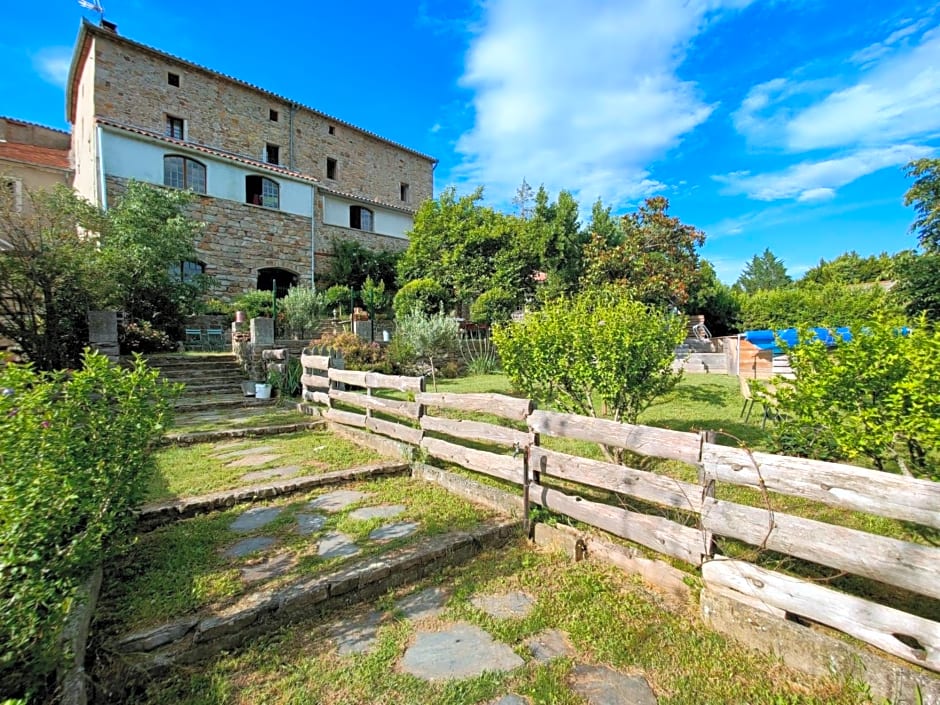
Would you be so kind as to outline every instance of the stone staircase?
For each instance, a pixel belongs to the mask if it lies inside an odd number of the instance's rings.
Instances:
[[[175,407],[180,412],[199,411],[232,407],[270,405],[274,400],[258,400],[243,393],[241,383],[247,379],[234,355],[222,353],[210,354],[180,354],[154,355],[147,358],[148,365],[158,370],[165,380],[185,384],[182,396],[176,400]]]
[[[681,369],[688,373],[727,374],[726,356],[720,345],[714,339],[704,340],[689,337],[675,349],[675,360],[673,364],[673,369]]]

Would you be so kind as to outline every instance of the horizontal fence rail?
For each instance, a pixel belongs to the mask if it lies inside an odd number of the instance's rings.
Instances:
[[[782,495],[940,530],[940,484],[846,465],[755,452],[708,443],[704,435],[535,409],[532,401],[499,394],[427,393],[422,378],[337,369],[329,356],[303,354],[303,399],[319,406],[324,417],[334,423],[361,428],[409,444],[428,456],[502,481],[523,495],[525,507],[536,505],[699,568],[705,587],[780,616],[794,615],[836,629],[912,663],[940,672],[940,622],[748,561],[718,556],[714,537],[734,539],[761,551],[772,551],[850,575],[856,575],[935,600],[940,599],[940,548],[896,539],[775,510],[774,496]],[[699,482],[682,481],[659,473],[561,452],[542,446],[542,436],[592,442],[646,456],[693,465]],[[755,507],[715,497],[717,486],[747,487],[760,494]],[[477,419],[451,418],[455,413],[477,415]]]

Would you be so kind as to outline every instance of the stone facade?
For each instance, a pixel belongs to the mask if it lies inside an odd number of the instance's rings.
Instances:
[[[333,243],[352,240],[372,250],[402,251],[408,247],[406,234],[418,204],[432,196],[434,159],[267,91],[122,37],[112,30],[84,22],[80,32],[67,88],[67,113],[73,125],[72,153],[75,164],[75,188],[87,199],[107,207],[119,199],[129,178],[162,185],[165,156],[180,156],[203,163],[206,194],[198,196],[188,214],[206,224],[197,250],[208,274],[216,278],[219,298],[230,299],[258,287],[258,270],[274,268],[292,273],[298,283],[316,281],[331,268]],[[278,209],[244,202],[252,198],[251,178],[274,180],[281,192]],[[352,228],[356,206],[372,210],[371,229]],[[168,118],[183,120],[183,135],[167,136]],[[327,160],[336,167],[328,174]]]
[[[269,92],[129,40],[115,33],[86,23],[83,30],[93,37],[95,115],[160,133],[164,131],[168,114],[185,120],[185,140],[264,162],[267,144],[279,147],[279,163],[293,170],[321,179],[328,188],[392,205],[411,209],[432,196],[432,170],[435,160]],[[336,179],[327,179],[327,158],[336,160]],[[401,201],[401,183],[408,184],[408,201]],[[178,77],[178,87],[167,82],[170,72]]]

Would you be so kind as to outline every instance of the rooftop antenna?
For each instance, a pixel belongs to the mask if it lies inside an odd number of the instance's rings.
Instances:
[[[99,24],[104,18],[104,9],[99,0],[78,0],[78,4],[83,8],[99,13]]]

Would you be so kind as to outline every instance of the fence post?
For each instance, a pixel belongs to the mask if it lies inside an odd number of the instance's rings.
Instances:
[[[716,483],[714,479],[707,476],[703,462],[704,443],[715,443],[717,435],[715,431],[700,431],[699,455],[697,464],[698,480],[702,487],[702,497],[703,503],[706,498],[714,498],[716,493]],[[703,542],[703,560],[713,558],[715,554],[715,546],[713,532],[702,528]]]

